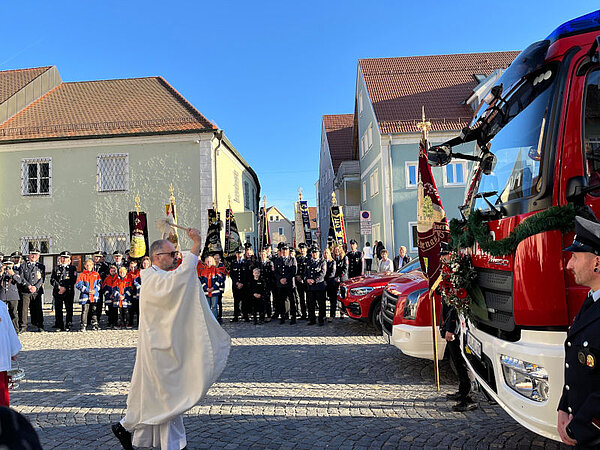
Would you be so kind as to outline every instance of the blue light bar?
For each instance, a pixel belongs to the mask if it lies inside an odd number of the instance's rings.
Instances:
[[[599,10],[571,20],[561,25],[552,32],[547,38],[552,43],[561,38],[573,35],[586,33],[595,30],[600,30],[600,10]]]

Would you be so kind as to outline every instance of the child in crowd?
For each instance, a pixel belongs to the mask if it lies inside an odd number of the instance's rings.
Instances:
[[[104,300],[104,306],[105,304],[108,320],[108,326],[116,330],[118,319],[118,306],[116,305],[115,294],[115,290],[118,278],[117,269],[116,265],[110,265],[109,274],[102,284],[102,293]]]
[[[94,271],[94,261],[88,258],[84,263],[84,271],[79,274],[75,286],[80,292],[80,296],[79,301],[82,307],[80,329],[80,331],[85,332],[88,321],[88,315],[91,314],[91,324],[92,330],[98,330],[98,313],[97,308],[101,285],[101,278],[98,272]]]
[[[216,266],[215,260],[213,256],[207,256],[203,264],[199,262],[197,266],[197,272],[210,308],[215,318],[218,319],[218,303],[220,292],[220,284],[222,281],[220,271]]]
[[[118,327],[123,328],[131,329],[131,305],[133,293],[133,282],[132,278],[128,276],[128,272],[127,267],[123,266],[118,269],[118,277],[116,282],[113,306],[115,306],[115,301],[118,309]]]
[[[132,283],[132,295],[130,313],[130,322],[133,327],[134,323],[139,323],[139,294],[141,286],[141,281],[140,272],[137,261],[133,260],[129,260],[129,269],[128,276]]]
[[[267,284],[261,277],[261,270],[258,268],[254,268],[252,272],[253,277],[250,281],[250,285],[251,303],[254,322],[255,326],[258,323],[263,324],[265,315],[264,317],[265,310],[264,305],[264,301],[267,297]],[[257,321],[257,315],[258,313],[258,320]]]

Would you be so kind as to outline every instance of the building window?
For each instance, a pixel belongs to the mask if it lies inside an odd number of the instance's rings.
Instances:
[[[373,145],[373,127],[372,122],[368,127],[366,135],[367,139],[367,151],[371,149]]]
[[[372,225],[372,240],[376,240],[379,241],[381,240],[381,236],[380,225],[379,223]]]
[[[284,234],[284,229],[283,227],[279,227],[278,230],[278,234],[283,236]]]
[[[97,192],[104,192],[128,191],[129,187],[129,177],[128,154],[101,154],[97,156]]]
[[[43,254],[47,254],[51,252],[51,238],[46,236],[40,237],[21,237],[21,251],[25,254],[29,254],[33,250],[38,251]]]
[[[274,221],[274,216],[270,215],[272,216],[269,216],[269,221],[272,222]]]
[[[453,162],[444,167],[444,185],[449,186],[461,186],[465,185],[466,162]]]
[[[418,251],[418,246],[417,242],[418,242],[417,226],[417,222],[408,222],[409,240],[409,250],[412,254]]]
[[[363,95],[362,91],[360,92],[359,93],[359,106],[358,104],[359,109],[359,113],[360,115],[363,111],[364,106],[363,101]]]
[[[276,215],[275,217],[275,221],[279,221],[280,219],[279,215]]]
[[[244,181],[244,205],[245,209],[250,209],[250,194],[249,183],[246,181]]]
[[[233,170],[233,199],[234,201],[239,203],[240,201],[240,191],[239,193],[240,185],[240,180],[239,182],[240,175],[238,171],[237,170]]]
[[[363,201],[366,201],[367,197],[367,183],[368,182],[364,181],[362,183],[362,197]]]
[[[129,249],[129,244],[126,233],[109,233],[107,234],[98,234],[97,237],[98,250],[103,251],[107,253],[107,255],[112,255],[114,251],[118,251],[123,254],[127,250]]]
[[[405,166],[406,188],[416,188],[418,181],[418,162],[406,162]]]
[[[372,197],[378,194],[379,192],[379,170],[377,169],[376,168],[370,176],[370,196]]]
[[[51,158],[38,158],[34,159],[22,159],[22,172],[21,176],[22,182],[22,195],[51,195],[51,183],[52,179],[51,174],[52,167]]]

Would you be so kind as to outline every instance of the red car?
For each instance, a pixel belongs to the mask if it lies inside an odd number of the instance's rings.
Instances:
[[[344,282],[342,282],[338,291],[338,306],[343,313],[354,319],[367,321],[371,324],[381,333],[381,328],[380,315],[382,294],[385,287],[390,282],[401,276],[405,273],[420,269],[420,264],[418,259],[414,259],[400,269],[396,272],[377,273],[369,275],[355,277]]]
[[[388,337],[388,342],[401,350],[404,354],[418,358],[433,359],[433,341],[431,313],[431,304],[428,293],[428,281],[419,269],[405,274],[388,284],[383,293],[381,312],[381,319],[384,336]],[[438,343],[438,360],[443,359],[446,343],[441,337],[439,330],[435,330]],[[436,315],[438,319],[438,326],[441,310],[440,298],[436,295]]]

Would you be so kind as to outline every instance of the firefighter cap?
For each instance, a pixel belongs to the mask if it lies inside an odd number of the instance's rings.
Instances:
[[[563,249],[563,251],[576,252],[586,252],[600,255],[600,223],[594,222],[578,216],[575,219],[575,234],[573,242],[569,247]]]
[[[103,257],[104,255],[102,251],[99,250],[95,252],[92,256]]]
[[[18,258],[22,257],[22,253],[19,251],[14,251],[16,252],[12,252],[10,256],[12,257],[10,258]]]
[[[301,249],[305,248],[308,246],[303,242],[302,242],[298,244],[298,248]]]
[[[71,257],[71,253],[68,251],[64,251],[59,254],[60,257],[66,257],[70,258]]]

